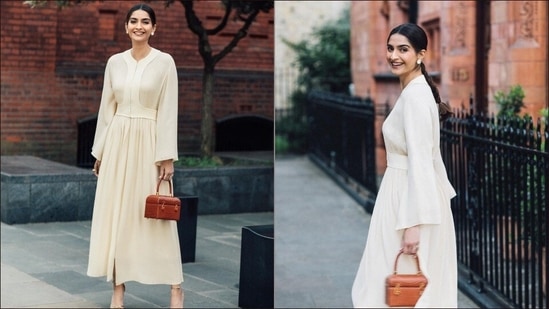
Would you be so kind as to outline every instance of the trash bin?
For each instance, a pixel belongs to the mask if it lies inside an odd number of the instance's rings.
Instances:
[[[274,308],[274,225],[268,225],[246,226],[242,228],[240,268],[239,293],[238,305],[242,308]]]
[[[197,227],[197,217],[198,197],[190,195],[177,196],[181,201],[181,210],[180,219],[177,223],[179,241],[182,263],[195,262]]]

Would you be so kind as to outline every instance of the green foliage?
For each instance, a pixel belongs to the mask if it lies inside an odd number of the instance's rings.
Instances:
[[[289,150],[290,148],[290,144],[287,138],[284,136],[277,135],[275,138],[275,145],[276,153],[279,154],[286,154],[290,152]]]
[[[192,167],[213,167],[222,166],[223,164],[222,160],[216,156],[207,157],[199,156],[181,156],[178,161],[174,163],[175,166]]]
[[[283,42],[296,52],[296,59],[293,64],[298,70],[297,86],[290,98],[292,105],[292,110],[289,115],[276,122],[276,134],[286,140],[284,145],[289,152],[302,153],[307,150],[308,123],[306,110],[307,106],[307,95],[311,90],[316,89],[337,93],[348,93],[351,81],[350,60],[350,35],[349,10],[345,9],[339,19],[330,21],[318,27],[314,28],[309,38],[296,43],[292,43],[283,38]]]
[[[292,93],[290,100],[293,102],[291,111],[288,115],[278,120],[276,124],[276,135],[285,139],[287,144],[286,152],[297,153],[305,153],[307,150],[307,144],[308,122],[306,116],[306,111],[307,93],[302,89],[298,89]],[[277,153],[280,148],[276,148]]]
[[[549,130],[549,128],[545,126],[549,123],[549,108],[544,108],[540,110],[540,114],[542,118],[541,120],[540,118],[540,122],[538,125],[542,126],[541,128],[545,131]],[[545,146],[548,144],[546,144],[547,140],[545,139],[543,139],[541,145],[540,150],[544,151],[547,150]]]
[[[272,162],[256,160],[251,160],[231,158],[215,156],[187,155],[179,156],[179,160],[174,163],[174,166],[179,167],[204,168],[222,167],[233,166],[246,166],[263,165],[267,165],[272,164]]]
[[[546,119],[549,118],[549,108],[544,108],[540,110],[540,115],[544,118]]]
[[[512,117],[516,117],[524,106],[523,100],[525,96],[523,89],[519,84],[510,88],[509,93],[505,93],[501,90],[496,92],[494,96],[494,99],[499,108],[498,116]]]
[[[74,5],[76,5],[84,2],[86,0],[55,0],[56,6],[60,8],[67,7]],[[45,6],[48,2],[52,2],[53,1],[43,0],[26,0],[28,1],[23,1],[23,4],[30,6],[32,8]]]
[[[351,83],[350,62],[350,36],[349,11],[345,10],[339,19],[330,21],[319,27],[314,28],[310,39],[306,39],[297,43],[293,43],[283,39],[283,42],[296,52],[296,59],[293,64],[299,69],[298,85],[308,90],[319,88],[319,89],[338,93],[347,92],[349,84]]]

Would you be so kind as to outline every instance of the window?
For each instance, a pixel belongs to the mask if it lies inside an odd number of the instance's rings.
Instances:
[[[436,18],[422,23],[422,26],[426,33],[428,37],[428,51],[426,55],[426,62],[428,72],[439,73],[440,71],[441,46],[440,29],[440,19]]]

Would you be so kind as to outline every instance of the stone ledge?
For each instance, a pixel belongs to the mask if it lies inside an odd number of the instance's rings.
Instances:
[[[31,156],[1,156],[1,221],[8,224],[16,224],[42,222],[91,220],[93,203],[95,193],[96,179],[90,170],[67,165]]]
[[[186,168],[176,167],[174,178],[174,193],[177,195],[198,195],[199,201],[198,214],[225,214],[251,212],[274,211],[274,171],[273,166],[246,166],[244,167],[191,168]]]
[[[1,202],[0,221],[9,224],[16,224],[40,222],[68,221],[91,220],[96,184],[96,179],[91,170],[67,165],[31,156],[1,156]],[[199,198],[198,214],[228,214],[250,212],[274,211],[274,166],[259,165],[259,166],[202,168],[188,168],[176,167],[174,179],[174,195],[179,196],[191,195]]]

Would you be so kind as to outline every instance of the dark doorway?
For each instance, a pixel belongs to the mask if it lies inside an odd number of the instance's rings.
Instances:
[[[274,149],[274,129],[273,120],[265,117],[252,115],[240,115],[227,117],[216,122],[216,151],[270,151]]]

